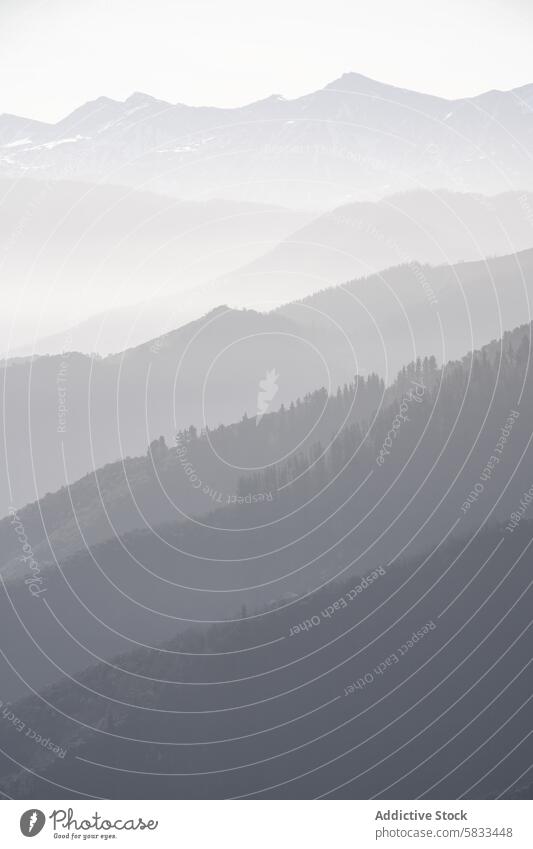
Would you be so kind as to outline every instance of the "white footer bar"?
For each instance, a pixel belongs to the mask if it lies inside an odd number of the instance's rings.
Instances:
[[[5,800],[0,803],[0,845],[5,847],[28,846],[28,838],[36,837],[34,847],[69,844],[129,847],[183,847],[187,849],[211,849],[218,846],[238,849],[307,849],[311,847],[364,849],[371,846],[407,847],[425,846],[506,847],[517,849],[531,849],[533,845],[533,802],[529,801],[331,801],[155,801],[151,800],[115,801],[25,801]]]

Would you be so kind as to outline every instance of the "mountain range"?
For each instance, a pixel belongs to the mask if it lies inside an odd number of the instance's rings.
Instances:
[[[103,97],[82,106],[54,125],[6,114],[0,116],[0,166],[5,177],[34,176],[47,179],[76,179],[111,182],[171,194],[185,200],[226,199],[320,209],[422,187],[486,193],[533,189],[533,171],[530,153],[533,130],[533,84],[507,92],[491,91],[472,98],[449,100],[380,83],[356,73],[348,73],[317,91],[289,101],[278,95],[235,109],[174,105],[137,92],[123,102]]]

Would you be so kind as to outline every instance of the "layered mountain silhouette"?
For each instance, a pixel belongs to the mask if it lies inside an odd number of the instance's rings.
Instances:
[[[506,257],[432,268],[414,262],[322,292],[269,314],[221,307],[195,322],[121,354],[100,358],[75,353],[8,360],[2,370],[5,462],[2,469],[0,512],[5,515],[9,506],[22,507],[108,463],[145,454],[150,442],[162,436],[172,445],[176,432],[191,425],[211,428],[257,414],[259,383],[272,368],[279,373],[278,389],[270,407],[272,411],[324,386],[329,393],[358,375],[378,374],[388,386],[404,363],[435,354],[439,363],[462,356],[469,349],[481,347],[524,321],[532,300],[533,250]]]
[[[106,352],[119,350],[136,342],[140,342],[186,322],[187,318],[199,317],[222,302],[234,308],[269,310],[290,300],[307,297],[324,288],[402,264],[447,264],[507,254],[529,248],[533,243],[533,196],[526,193],[509,193],[493,197],[447,192],[418,191],[393,196],[376,203],[357,203],[338,208],[312,221],[251,262],[178,295],[156,296],[128,308],[96,316],[71,329],[68,336],[76,350]],[[38,353],[54,353],[64,349],[66,333],[53,339],[44,339],[35,346]]]
[[[313,220],[267,253],[244,267],[226,274],[221,289],[225,303],[243,305],[246,292],[256,289],[287,302],[286,291],[290,291],[293,299],[306,297],[321,289],[375,273],[405,263],[438,265],[477,260],[518,252],[533,246],[533,194],[511,192],[493,197],[438,191],[414,191],[388,197],[376,203],[355,203],[337,208]]]
[[[59,353],[68,348],[85,353],[116,353],[178,328],[224,303],[231,307],[269,311],[288,301],[306,297],[321,289],[404,263],[447,264],[504,255],[530,248],[533,244],[533,195],[521,191],[490,197],[452,192],[415,191],[389,197],[376,203],[357,203],[340,207],[318,217],[277,207],[218,201],[192,203],[123,188],[56,182],[44,184],[24,178],[15,184],[4,181],[4,194],[0,208],[7,248],[4,265],[7,301],[16,311],[5,310],[5,348],[9,355]],[[60,334],[44,336],[46,326],[62,326]],[[26,294],[26,309],[20,310],[21,290]],[[32,339],[26,346],[20,344],[21,333]],[[94,315],[75,321],[86,314],[88,302]]]
[[[123,102],[100,97],[52,125],[12,115],[0,115],[0,231],[4,310],[0,320],[2,412],[0,507],[0,795],[15,798],[529,798],[531,794],[531,548],[533,528],[533,380],[531,366],[533,279],[533,85],[456,100],[421,94],[350,73],[317,91],[289,101],[279,94],[236,109],[194,108],[136,93]]]
[[[53,797],[96,795],[139,798],[310,797],[327,794],[335,798],[383,797],[478,798],[512,795],[516,779],[529,765],[529,752],[520,742],[528,732],[531,520],[516,512],[530,486],[533,388],[530,375],[531,325],[524,326],[477,352],[439,369],[434,360],[414,362],[401,371],[387,405],[364,423],[352,422],[323,444],[316,443],[260,472],[243,475],[238,489],[242,502],[221,507],[197,521],[175,522],[125,536],[78,553],[42,573],[41,596],[33,597],[21,579],[5,583],[0,620],[6,693],[24,692],[22,681],[38,690],[57,677],[72,677],[10,706],[14,721],[54,744],[60,754],[49,751],[2,722],[2,791],[11,795]],[[297,412],[272,413],[269,427],[297,426]],[[272,500],[245,502],[246,492],[257,493],[271,487]],[[180,436],[187,449],[204,437],[189,430]],[[300,406],[300,415],[314,419],[317,409],[310,399]],[[335,403],[357,404],[357,392],[340,392]],[[250,421],[237,425],[239,443],[246,443]],[[400,413],[405,417],[396,435],[386,442]],[[228,450],[234,441],[229,433],[217,446]],[[153,457],[166,448],[153,444]]]

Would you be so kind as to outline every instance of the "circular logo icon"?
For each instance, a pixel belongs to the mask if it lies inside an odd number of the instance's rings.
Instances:
[[[20,819],[20,829],[23,835],[27,837],[33,837],[40,833],[44,826],[46,821],[45,813],[37,809],[30,809],[23,813]]]

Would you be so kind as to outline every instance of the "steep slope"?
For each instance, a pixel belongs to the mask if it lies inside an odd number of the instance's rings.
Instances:
[[[84,548],[131,531],[203,514],[219,506],[230,504],[236,495],[243,468],[260,464],[267,466],[321,441],[326,442],[346,424],[366,421],[392,392],[385,393],[383,382],[373,376],[366,380],[361,377],[329,397],[325,389],[318,390],[279,412],[269,413],[233,424],[197,433],[193,427],[178,432],[175,444],[167,446],[163,437],[152,442],[145,456],[129,458],[109,464],[32,504],[17,510],[17,518],[31,542],[35,557],[44,568]],[[9,516],[0,521],[0,570],[4,579],[20,576],[20,544],[14,529],[14,518]],[[194,468],[194,479],[190,482],[187,472]]]
[[[334,323],[348,338],[355,348],[359,372],[375,370],[389,383],[402,364],[417,358],[434,355],[440,363],[460,357],[466,350],[480,348],[530,318],[533,299],[533,250],[527,250],[513,255],[433,267],[419,263],[416,259],[408,260],[402,265],[319,292],[296,305],[290,304],[279,309],[287,318],[312,325],[316,328]]]
[[[200,319],[151,342],[102,359],[75,353],[7,361],[0,370],[4,426],[3,461],[0,476],[0,514],[5,515],[9,506],[20,507],[108,463],[145,454],[150,441],[163,435],[171,445],[178,429],[194,425],[199,428],[238,421],[245,411],[249,416],[256,416],[261,382],[274,369],[279,376],[269,403],[272,410],[325,385],[331,389],[353,378],[357,367],[349,344],[333,325],[327,331],[304,327],[280,315],[263,315],[253,311],[234,311],[221,307]]]

